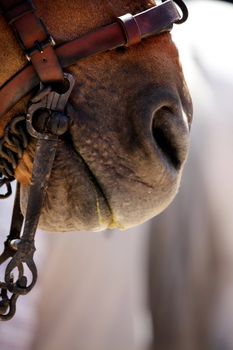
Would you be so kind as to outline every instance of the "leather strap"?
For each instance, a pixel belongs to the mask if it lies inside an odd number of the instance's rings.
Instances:
[[[33,12],[35,8],[34,7],[32,3],[28,1],[20,2],[18,5],[16,1],[15,2],[15,6],[13,7],[8,3],[10,2],[2,2],[2,6],[7,10],[4,14],[4,16],[8,23],[11,24],[15,21],[19,19],[26,14],[29,13]]]
[[[136,20],[134,16],[129,13],[117,18],[120,24],[121,24],[125,33],[126,39],[126,46],[130,46],[135,44],[140,43],[141,39],[141,34],[140,29]]]
[[[53,41],[42,22],[35,14],[35,9],[30,0],[18,1],[20,0],[0,0],[0,7],[7,22],[12,26],[17,39],[26,56],[31,62],[40,80],[44,83],[58,82],[63,81],[63,73],[52,45],[53,45]]]
[[[54,50],[62,67],[65,68],[73,64],[77,61],[101,52],[114,49],[121,46],[128,46],[134,44],[139,41],[139,32],[140,34],[140,40],[147,37],[160,34],[162,32],[171,30],[173,24],[181,18],[177,8],[173,1],[169,0],[162,4],[140,13],[134,16],[130,15],[126,17],[121,17],[114,23],[103,27],[72,41],[63,44]],[[28,94],[31,90],[39,84],[39,77],[36,73],[35,66],[27,65],[4,85],[0,88],[0,118],[8,111],[22,98]],[[49,69],[44,67],[42,71],[49,75]],[[40,60],[40,55],[36,58]]]

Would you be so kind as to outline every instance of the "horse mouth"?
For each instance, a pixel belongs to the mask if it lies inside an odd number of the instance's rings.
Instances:
[[[79,152],[75,149],[75,153],[79,156],[85,167],[87,171],[88,175],[90,179],[93,184],[94,189],[95,187],[96,197],[96,211],[99,218],[100,225],[102,222],[103,224],[103,217],[101,214],[100,204],[99,201],[99,197],[101,197],[104,201],[108,208],[110,215],[111,213],[111,209],[105,194],[98,180],[84,159]],[[112,220],[110,219],[112,218],[108,218],[108,223],[110,224]]]
[[[86,177],[92,185],[92,194],[95,198],[95,205],[94,212],[96,216],[97,220],[97,224],[95,228],[91,228],[92,231],[97,231],[110,228],[115,227],[112,211],[109,202],[103,189],[98,179],[84,158],[81,153],[72,141],[71,142],[69,136],[69,143],[72,150],[83,166]]]
[[[50,231],[99,231],[111,228],[126,229],[144,222],[164,210],[174,197],[179,186],[183,165],[187,157],[189,140],[189,130],[187,118],[182,118],[182,114],[164,107],[158,108],[152,116],[151,123],[145,128],[146,132],[139,135],[144,143],[137,142],[133,143],[131,138],[123,138],[112,132],[107,133],[100,132],[95,122],[85,114],[70,107],[68,111],[71,121],[69,130],[64,136],[59,148],[48,191],[47,211],[45,210],[42,218],[40,227]],[[61,169],[65,171],[61,178]]]

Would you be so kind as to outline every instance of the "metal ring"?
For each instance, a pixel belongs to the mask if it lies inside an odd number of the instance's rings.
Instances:
[[[5,179],[7,178],[3,177],[1,171],[0,173],[0,188],[4,186],[6,186],[6,193],[2,194],[0,194],[0,199],[5,199],[9,197],[12,193],[12,189],[11,184],[10,182],[14,180],[12,179]]]
[[[186,5],[183,0],[173,0],[180,9],[182,13],[182,17],[178,20],[174,22],[177,24],[181,24],[184,23],[187,19],[189,14],[188,11],[188,9]],[[166,0],[162,0],[162,2],[168,1]]]
[[[180,24],[184,23],[187,19],[189,14],[188,11],[188,9],[186,5],[183,0],[174,0],[174,1],[178,6],[181,9],[182,13],[182,17],[174,23],[179,24]]]

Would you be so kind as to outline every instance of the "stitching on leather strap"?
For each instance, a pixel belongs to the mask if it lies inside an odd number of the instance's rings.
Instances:
[[[141,34],[140,29],[134,16],[128,13],[122,16],[118,17],[118,21],[121,25],[124,31],[127,41],[126,46],[129,46],[137,44],[141,41]]]

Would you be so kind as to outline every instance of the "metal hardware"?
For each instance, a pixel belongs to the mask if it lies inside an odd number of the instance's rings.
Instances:
[[[4,187],[5,185],[6,191],[3,195],[1,192],[0,197],[0,199],[5,199],[11,196],[12,192],[11,183],[12,180],[13,182],[14,178],[11,180],[8,179],[4,177],[2,173],[0,173],[0,188]]]
[[[26,133],[26,117],[22,115],[14,118],[10,123],[4,130],[4,137],[0,141],[0,187],[2,190],[5,186],[5,193],[0,193],[0,199],[4,199],[9,197],[12,193],[11,182],[15,180],[14,175],[15,169],[23,155],[23,153],[26,148],[28,144],[28,137]]]
[[[28,132],[31,136],[37,139],[46,140],[53,140],[57,138],[57,134],[52,133],[48,126],[45,132],[41,133],[34,128],[33,123],[33,117],[35,113],[39,110],[44,111],[49,111],[49,117],[51,117],[54,111],[59,112],[63,112],[68,100],[75,83],[75,81],[72,75],[64,72],[64,78],[69,81],[69,88],[65,93],[61,94],[51,90],[51,87],[44,88],[42,83],[41,85],[39,93],[31,100],[31,104],[28,110],[26,118],[26,124]],[[47,124],[50,122],[48,117]]]
[[[21,38],[17,32],[18,31],[14,31],[15,33],[16,38],[21,48],[25,55],[25,56],[30,63],[31,59],[31,56],[36,53],[38,52],[42,54],[43,53],[45,48],[49,46],[53,46],[52,47],[56,46],[56,43],[54,39],[50,33],[48,32],[47,28],[41,18],[39,21],[45,32],[47,36],[47,37],[43,42],[35,41],[33,47],[29,49],[25,48],[24,44]]]
[[[55,46],[56,44],[56,43],[52,36],[50,34],[47,39],[41,42],[37,41],[36,41],[34,46],[30,49],[24,49],[24,53],[28,61],[30,62],[31,60],[32,55],[38,52],[43,53],[45,48],[49,46]]]
[[[37,141],[33,167],[31,184],[29,189],[28,202],[23,232],[21,235],[21,230],[24,219],[20,210],[19,197],[19,185],[17,185],[17,189],[10,232],[5,243],[5,247],[3,252],[0,256],[0,264],[11,258],[5,270],[5,278],[4,282],[0,282],[0,320],[7,320],[13,317],[16,310],[16,302],[19,295],[25,295],[32,289],[36,282],[37,278],[37,269],[34,261],[35,245],[35,235],[47,188],[60,136],[68,130],[68,118],[65,114],[65,108],[73,88],[75,81],[72,75],[65,73],[63,77],[69,81],[69,86],[67,91],[62,94],[55,92],[50,88],[45,88],[41,85],[39,93],[31,100],[31,104],[28,110],[26,124],[28,131]],[[39,118],[45,114],[42,131],[37,131],[33,124],[34,118]],[[26,265],[29,270],[31,275],[31,281],[28,285],[28,279],[24,273]],[[14,277],[14,271],[17,271],[17,278]]]
[[[188,16],[188,9],[184,1],[182,0],[173,0],[180,9],[182,13],[181,18],[174,23],[179,24],[181,24],[185,22],[187,20]],[[164,2],[167,0],[162,0],[162,2]]]

